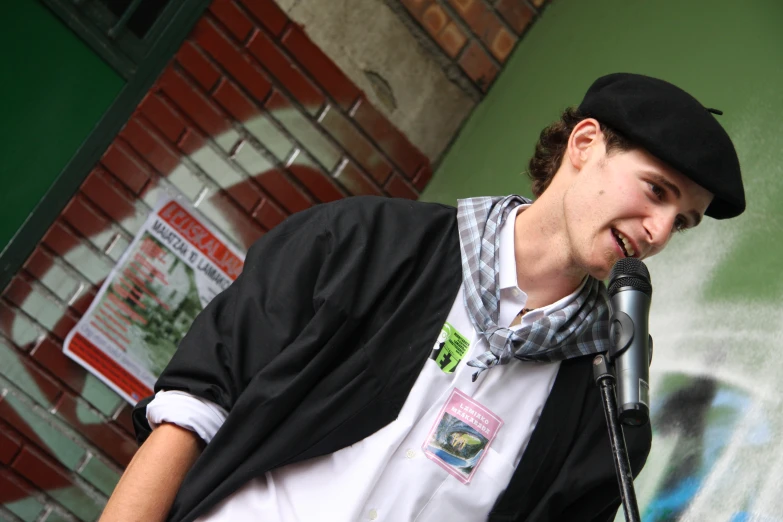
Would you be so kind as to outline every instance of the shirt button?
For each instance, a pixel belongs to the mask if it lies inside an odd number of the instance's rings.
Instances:
[[[406,458],[411,459],[415,457],[416,456],[416,452],[414,450],[410,449],[408,449],[405,454]]]
[[[368,514],[369,519],[372,520],[376,520],[378,517],[378,513],[376,509],[371,509]]]
[[[515,288],[511,290],[511,292],[514,297],[518,297],[520,293],[520,291],[516,288]]]

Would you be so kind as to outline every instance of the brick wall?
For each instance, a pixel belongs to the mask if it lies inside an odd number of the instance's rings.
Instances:
[[[449,61],[465,74],[482,93],[488,90],[521,37],[533,23],[535,18],[550,0],[387,0],[391,2],[400,1],[429,37],[447,57]]]
[[[311,42],[303,29],[290,21],[272,0],[216,0],[78,191],[0,298],[0,518],[11,520],[95,520],[135,449],[128,405],[97,379],[62,354],[62,341],[84,311],[164,190],[176,190],[188,197],[203,215],[243,249],[292,213],[316,204],[353,195],[372,194],[416,199],[431,177],[430,162],[368,102],[364,94]]]

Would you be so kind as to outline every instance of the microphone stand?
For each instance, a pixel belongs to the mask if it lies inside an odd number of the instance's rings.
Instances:
[[[641,522],[633,483],[633,477],[624,436],[618,417],[618,411],[615,392],[616,380],[614,374],[607,361],[607,357],[603,354],[598,354],[593,361],[594,380],[600,391],[602,398],[616,472],[626,521],[631,522]]]

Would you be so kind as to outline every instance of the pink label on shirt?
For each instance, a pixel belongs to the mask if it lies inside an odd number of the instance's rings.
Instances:
[[[464,484],[468,484],[481,463],[497,433],[503,424],[502,420],[490,411],[457,389],[454,389],[437,417],[435,422],[422,447],[424,454]]]

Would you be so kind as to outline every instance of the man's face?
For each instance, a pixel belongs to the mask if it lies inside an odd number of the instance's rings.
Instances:
[[[641,149],[625,152],[613,152],[607,156],[602,138],[570,183],[563,200],[567,236],[573,260],[595,278],[606,279],[615,262],[622,257],[648,258],[664,249],[673,233],[695,227],[700,221],[713,197],[710,192]]]

